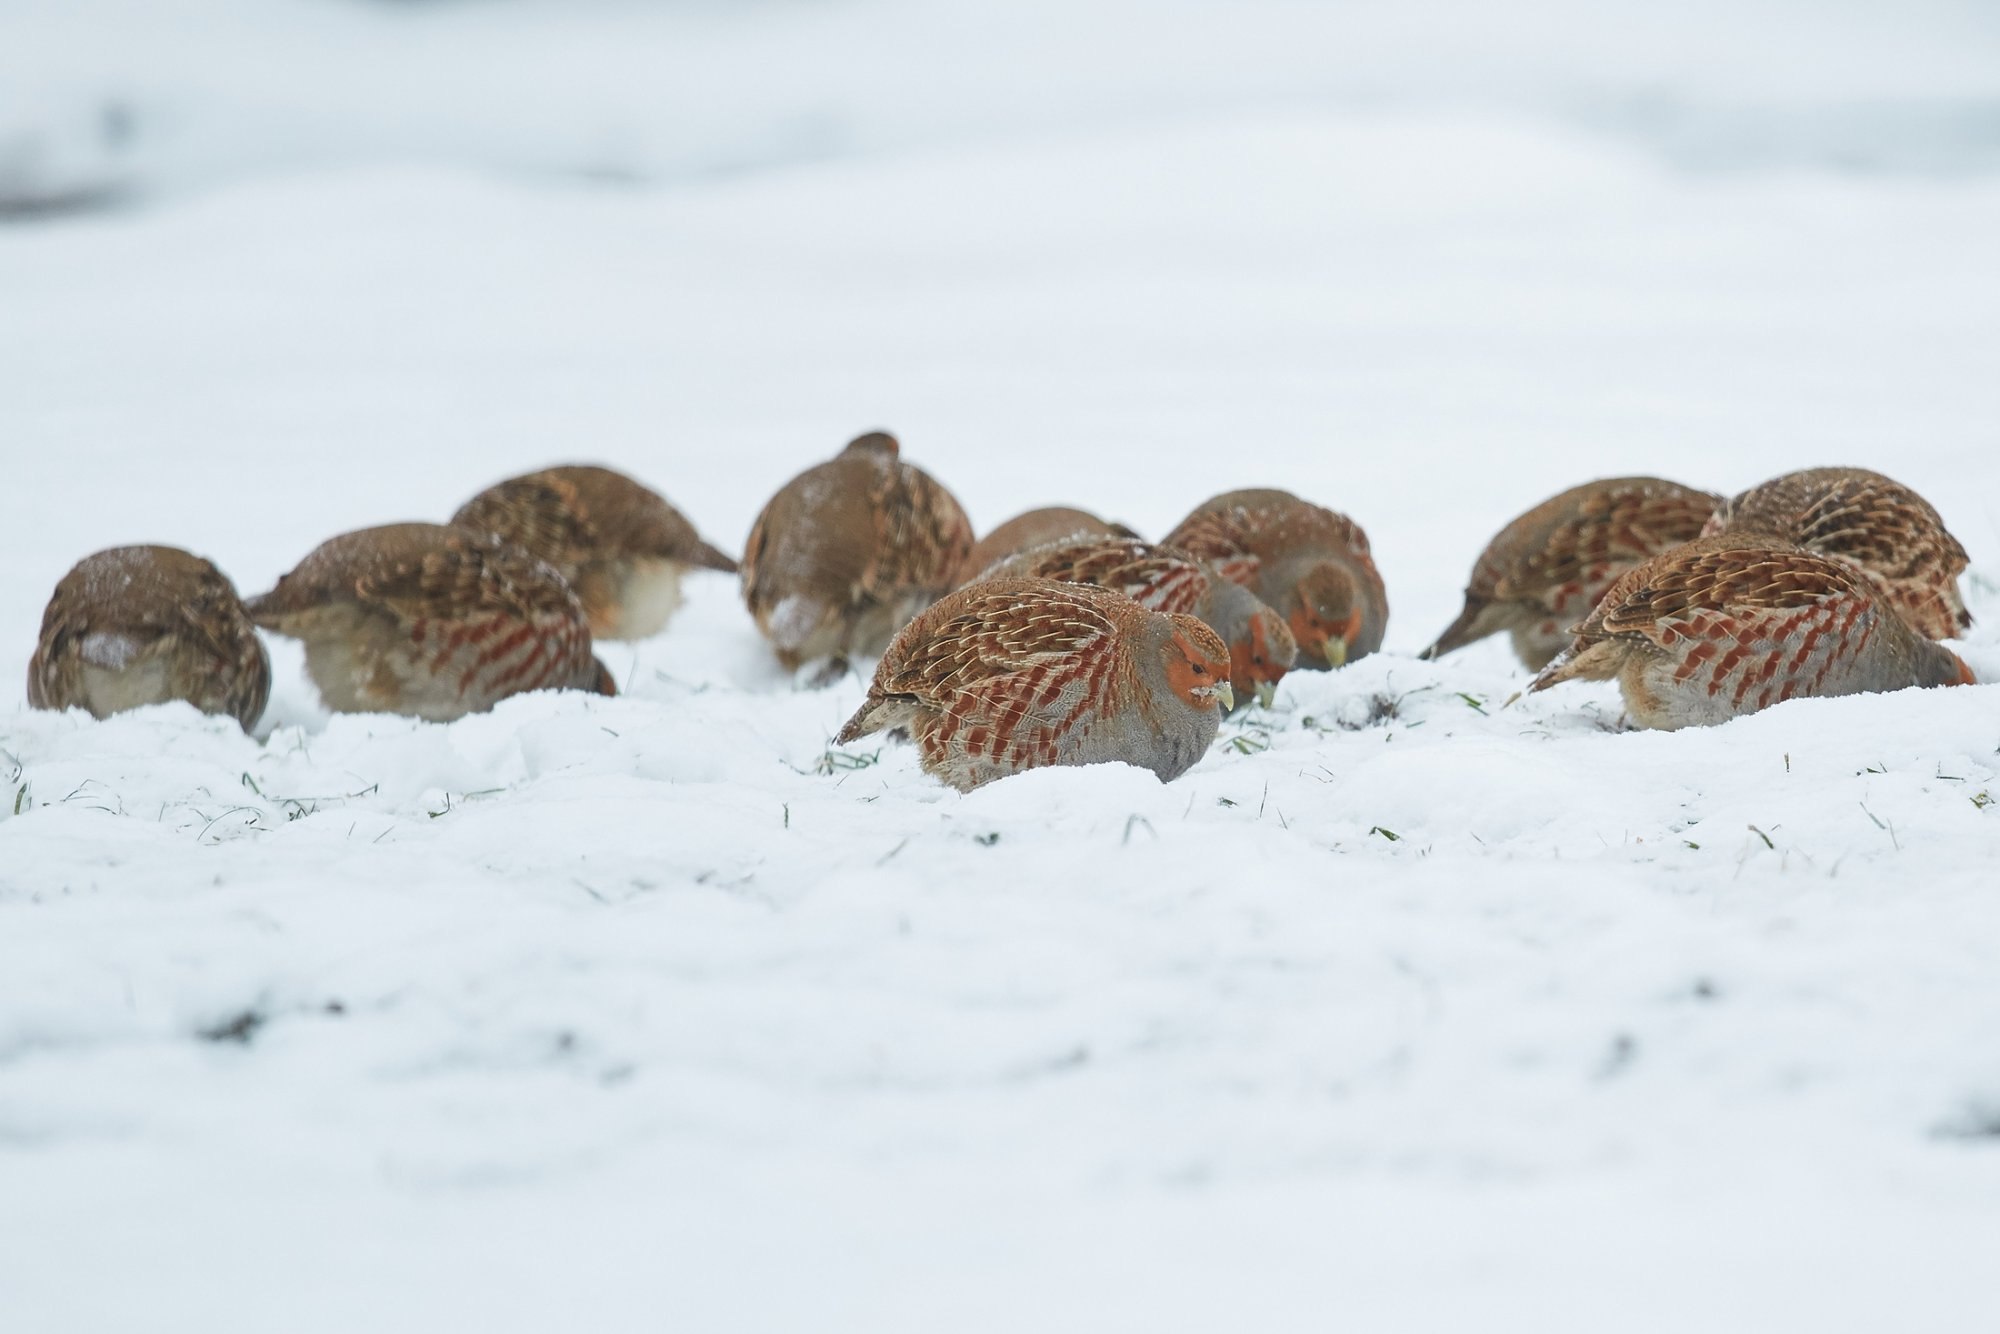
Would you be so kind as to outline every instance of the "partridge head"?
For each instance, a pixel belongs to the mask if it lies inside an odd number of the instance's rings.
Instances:
[[[548,562],[568,581],[582,603],[595,639],[640,640],[662,631],[681,602],[681,577],[692,569],[737,572],[737,562],[701,538],[691,522],[658,494],[624,474],[598,466],[571,465],[550,468],[503,481],[475,496],[453,516],[452,524],[497,534]]]
[[[1297,643],[1297,667],[1326,670],[1379,649],[1389,616],[1386,593],[1363,530],[1350,518],[1277,489],[1256,489],[1224,493],[1198,506],[1162,542],[1212,564],[1225,577],[1246,587],[1285,618]]]
[[[1727,533],[1705,537],[1654,557],[1622,575],[1578,628],[1572,646],[1543,669],[1528,688],[1536,692],[1573,679],[1618,680],[1630,718],[1641,727],[1668,729],[1717,723],[1794,698],[1824,697],[1973,682],[1971,670],[1956,655],[1916,633],[1890,606],[1876,581],[1847,561],[1758,536]]]
[[[811,468],[786,484],[766,505],[753,526],[742,565],[744,601],[779,660],[789,671],[809,662],[825,662],[827,678],[844,671],[849,657],[881,653],[897,629],[952,586],[973,544],[970,523],[952,494],[922,470],[901,461],[895,437],[878,432],[856,438],[836,458]]]
[[[610,672],[594,657],[587,616],[573,591],[554,567],[496,535],[456,526],[408,523],[355,531],[324,542],[267,593],[248,601],[249,615],[261,626],[304,642],[307,669],[329,709],[342,712],[389,712],[444,722],[487,709],[506,696],[537,689],[572,689],[615,694]]]
[[[1570,626],[1584,617],[1621,574],[1654,555],[1695,539],[1722,498],[1650,476],[1595,480],[1561,493],[1511,520],[1489,543],[1476,562],[1465,591],[1463,611],[1422,656],[1434,658],[1500,632],[1509,632],[1517,656],[1532,670],[1538,670],[1571,642]]]
[[[232,583],[209,561],[171,546],[132,546],[101,551],[79,562],[58,584],[44,614],[39,641],[28,670],[27,693],[30,706],[47,709],[82,708],[99,718],[152,703],[183,699],[205,713],[230,715],[247,731],[263,712],[271,686],[269,661]]]
[[[1038,579],[997,579],[968,585],[931,606],[900,631],[882,658],[862,707],[838,734],[842,745],[879,731],[902,728],[915,740],[923,769],[962,791],[1034,767],[1121,762],[1143,767],[1170,782],[1198,761],[1215,739],[1221,713],[1231,705],[1228,650],[1208,626],[1191,615],[1156,613],[1109,589]]]

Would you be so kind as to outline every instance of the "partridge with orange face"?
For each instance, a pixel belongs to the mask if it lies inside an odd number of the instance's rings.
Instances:
[[[1233,693],[1245,702],[1254,694],[1268,706],[1276,684],[1292,666],[1297,656],[1296,643],[1284,619],[1247,589],[1225,579],[1208,566],[1184,554],[1135,539],[1081,537],[1035,547],[986,570],[980,578],[1045,578],[1112,589],[1157,612],[1191,614],[1216,631],[1228,648]]]
[[[1064,539],[1095,536],[1136,538],[1137,534],[1123,525],[1107,522],[1084,510],[1066,507],[1045,507],[1024,512],[998,525],[976,543],[966,561],[962,574],[966,580],[976,577],[1006,558]]]
[[[136,545],[99,552],[78,563],[58,584],[43,616],[39,642],[28,670],[27,693],[31,707],[46,709],[82,708],[99,718],[154,703],[183,699],[205,713],[232,715],[246,731],[254,725],[267,703],[271,676],[268,657],[230,581],[210,562],[178,548]]]
[[[615,694],[609,671],[592,654],[592,641],[583,608],[563,578],[548,564],[495,535],[457,527],[408,522],[349,533],[322,543],[268,593],[248,600],[249,615],[261,626],[304,642],[307,669],[329,709],[341,712],[391,712],[442,722],[487,709],[506,696],[537,689],[573,689]]]
[[[1176,778],[1198,761],[1215,739],[1221,713],[1230,703],[1228,651],[1210,628],[1190,615],[1156,613],[1111,590],[1039,579],[1002,579],[971,584],[928,608],[898,634],[877,668],[865,702],[836,738],[843,745],[884,729],[906,728],[916,743],[923,769],[961,791],[1035,767],[1121,762],[1149,769],[1164,782]]]
[[[1916,492],[1878,473],[1858,468],[1814,468],[1786,474],[1737,495],[1718,508],[1704,532],[1762,535],[1856,563],[1881,580],[1892,606],[1920,633],[1934,639],[1954,639],[1973,624],[1956,583],[1970,561],[1965,550],[1946,529],[1935,509]]]
[[[1217,496],[1197,507],[1162,542],[1212,564],[1223,576],[1246,587],[1286,618],[1296,640],[1298,668],[1329,669],[1379,649],[1388,617],[1386,593],[1363,530],[1349,518],[1280,490],[1255,488]]]
[[[953,586],[972,546],[971,526],[956,499],[927,473],[900,461],[898,442],[879,431],[854,439],[838,456],[795,477],[768,502],[754,524],[742,564],[743,597],[758,626],[787,670],[824,659],[828,679],[845,670],[848,657],[881,653],[898,628]]]
[[[1792,698],[1833,696],[1973,682],[1971,671],[1956,655],[1915,633],[1887,602],[1875,581],[1846,561],[1753,536],[1723,534],[1703,538],[1648,560],[1619,579],[1580,626],[1572,646],[1541,671],[1528,688],[1537,692],[1567,680],[1618,680],[1630,718],[1639,726],[1669,730],[1721,722]]]
[[[1559,494],[1512,520],[1495,536],[1478,559],[1465,592],[1463,612],[1422,656],[1433,658],[1503,631],[1509,633],[1517,656],[1532,670],[1539,670],[1571,642],[1570,628],[1593,608],[1607,589],[1626,571],[1654,555],[1695,539],[1722,498],[1657,478],[1631,477],[1593,481]]]
[[[701,538],[691,522],[659,495],[626,475],[602,467],[575,465],[547,469],[498,483],[477,495],[453,516],[452,524],[498,534],[549,563],[568,581],[584,608],[596,639],[639,640],[662,631],[680,603],[682,575],[694,568],[736,573],[737,562]]]

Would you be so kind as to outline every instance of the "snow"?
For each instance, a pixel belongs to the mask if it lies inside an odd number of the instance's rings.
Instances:
[[[176,136],[128,150],[127,205],[0,229],[0,680],[20,681],[45,598],[81,555],[134,542],[178,543],[214,559],[247,594],[335,532],[449,512],[506,474],[598,458],[657,485],[712,541],[735,546],[768,495],[877,426],[962,499],[980,531],[1033,504],[1074,503],[1158,535],[1216,491],[1282,485],[1367,526],[1392,602],[1386,651],[1333,674],[1294,674],[1184,779],[1112,766],[1033,773],[961,797],[926,779],[906,746],[829,744],[864,683],[799,690],[756,637],[732,579],[695,572],[669,630],[638,646],[600,645],[626,694],[533,695],[451,725],[329,714],[274,640],[272,705],[257,738],[177,705],[97,721],[0,702],[0,1329],[1942,1329],[1985,1307],[2000,1203],[2000,685],[1797,703],[1719,729],[1625,732],[1606,686],[1508,700],[1527,678],[1497,638],[1435,664],[1411,657],[1455,612],[1474,556],[1507,519],[1588,476],[1650,472],[1730,493],[1789,467],[1875,465],[1928,494],[1974,557],[1965,659],[2000,682],[2000,182],[1970,148],[1923,126],[1991,96],[1991,23],[1971,6],[1419,7],[1416,18],[1259,5],[1256,34],[1192,3],[1135,56],[1126,7],[208,4],[206,38],[160,6],[30,5],[0,60],[34,60],[36,126],[122,85]],[[1881,171],[1835,165],[1853,122],[1900,145]],[[1678,130],[1636,132],[1655,83]],[[1433,59],[1398,39],[1449,12]],[[1740,152],[1692,153],[1676,135],[1702,125]]]

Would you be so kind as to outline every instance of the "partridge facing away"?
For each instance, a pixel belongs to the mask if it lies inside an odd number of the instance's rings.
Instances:
[[[1956,582],[1969,563],[1966,551],[1945,527],[1935,509],[1917,493],[1881,474],[1858,468],[1814,468],[1783,475],[1733,497],[1717,510],[1705,531],[1763,535],[1855,562],[1883,581],[1891,605],[1920,633],[1934,639],[1954,639],[1973,624]]]
[[[1137,534],[1123,525],[1105,521],[1084,510],[1067,507],[1046,507],[1026,511],[999,524],[975,544],[962,569],[962,582],[977,577],[1001,561],[1029,550],[1067,538],[1093,536],[1136,538]]]
[[[321,544],[269,592],[248,601],[249,614],[258,625],[304,642],[307,669],[329,709],[341,712],[390,712],[443,722],[488,709],[507,696],[536,689],[563,688],[615,694],[610,672],[593,656],[588,622],[578,598],[552,566],[494,534],[425,523],[405,523],[350,532]]]
[[[1667,730],[1718,723],[1787,700],[1974,682],[1971,671],[1956,655],[1914,632],[1884,599],[1876,582],[1846,561],[1754,536],[1712,535],[1653,557],[1620,577],[1576,631],[1574,644],[1540,672],[1527,689],[1535,692],[1573,679],[1618,680],[1630,718],[1639,726]]]
[[[704,540],[682,514],[655,492],[621,473],[598,466],[574,465],[550,468],[503,481],[475,496],[453,516],[453,524],[498,534],[551,564],[570,584],[584,607],[596,639],[639,640],[662,631],[681,602],[681,576],[694,568],[736,573],[737,562]]]
[[[895,637],[874,675],[865,703],[838,734],[843,745],[884,729],[906,728],[918,747],[922,768],[962,792],[1029,768],[1118,761],[1142,767],[1171,782],[1199,760],[1216,738],[1221,712],[1230,705],[1228,652],[1213,630],[1191,615],[1156,613],[1109,589],[1037,579],[1001,579],[970,584],[925,610]]]
[[[1327,670],[1379,649],[1389,616],[1386,593],[1363,530],[1352,519],[1281,490],[1257,489],[1225,493],[1200,504],[1161,543],[1211,563],[1223,576],[1246,587],[1285,617],[1297,642],[1297,667]]]
[[[180,549],[163,546],[134,546],[104,550],[82,560],[58,584],[44,614],[38,645],[28,668],[27,693],[30,706],[43,709],[84,708],[97,718],[155,703],[183,699],[207,714],[228,714],[249,731],[266,707],[271,677],[268,657],[231,582],[211,562]]]
[[[1422,655],[1431,659],[1503,631],[1510,633],[1515,653],[1530,670],[1539,670],[1571,642],[1570,628],[1590,611],[1621,574],[1654,555],[1695,539],[1722,497],[1649,476],[1598,480],[1567,490],[1513,519],[1490,542],[1475,563],[1460,615]]]
[[[826,659],[826,680],[845,671],[848,657],[881,653],[899,627],[953,586],[973,543],[970,524],[955,498],[928,474],[900,460],[897,440],[878,431],[854,439],[838,456],[793,478],[766,505],[753,526],[742,563],[743,595],[757,624],[786,670]]]
[[[1156,612],[1191,614],[1215,630],[1228,648],[1232,693],[1245,702],[1255,693],[1268,707],[1276,684],[1292,666],[1297,656],[1296,644],[1285,620],[1246,588],[1225,579],[1208,566],[1180,552],[1134,539],[1084,536],[1033,547],[986,570],[980,578],[1041,578],[1113,589]]]

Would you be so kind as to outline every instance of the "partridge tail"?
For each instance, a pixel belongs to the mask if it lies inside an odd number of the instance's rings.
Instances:
[[[714,570],[729,573],[737,573],[739,569],[738,561],[706,541],[698,541],[695,547],[688,555],[688,563],[694,567]]]
[[[1468,595],[1460,615],[1437,637],[1434,643],[1419,655],[1420,659],[1431,660],[1484,638],[1493,631],[1480,625],[1491,604]]]
[[[1615,678],[1624,662],[1628,647],[1613,640],[1601,640],[1585,644],[1580,640],[1561,652],[1538,673],[1525,689],[1527,693],[1538,692],[1569,680],[1607,680]]]

